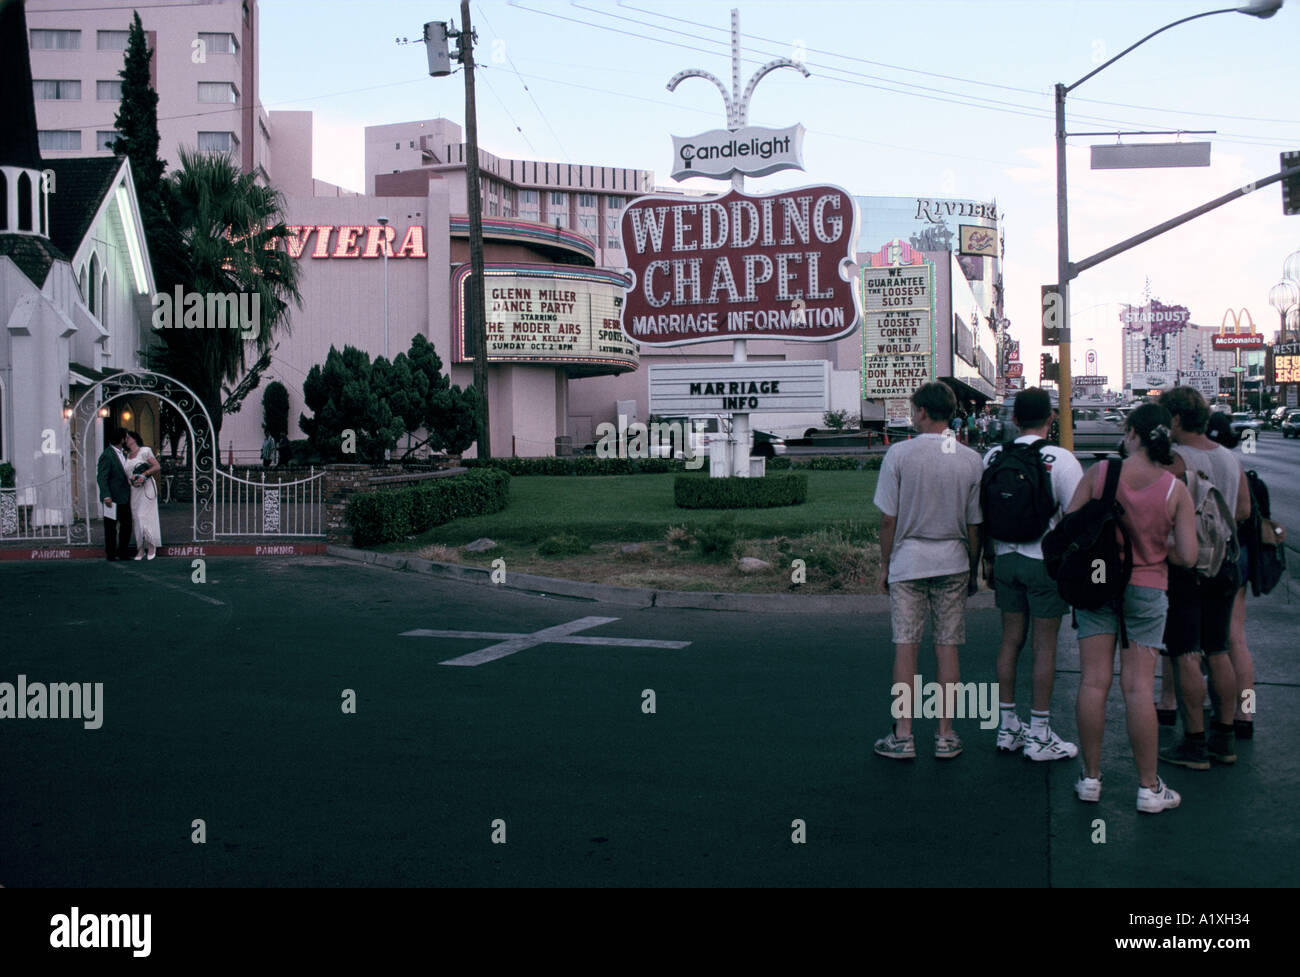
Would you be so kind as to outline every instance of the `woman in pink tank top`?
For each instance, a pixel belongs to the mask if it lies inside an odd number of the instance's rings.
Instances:
[[[1121,649],[1121,678],[1130,741],[1139,776],[1137,810],[1152,813],[1177,807],[1181,799],[1157,774],[1158,725],[1153,693],[1156,661],[1163,642],[1167,603],[1168,562],[1183,566],[1194,565],[1197,553],[1194,506],[1188,488],[1162,467],[1172,463],[1171,417],[1168,411],[1156,404],[1144,404],[1128,415],[1124,445],[1128,456],[1122,463],[1116,498],[1123,511],[1121,521],[1129,536],[1134,568],[1122,601],[1128,645]],[[1083,767],[1075,789],[1080,801],[1099,801],[1101,789],[1100,757],[1105,724],[1105,705],[1112,679],[1119,618],[1114,609],[1075,610],[1082,668],[1076,708]],[[1108,462],[1096,464],[1084,476],[1067,511],[1072,512],[1103,493]]]

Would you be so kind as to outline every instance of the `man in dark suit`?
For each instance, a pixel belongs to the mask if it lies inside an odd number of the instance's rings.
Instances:
[[[122,429],[113,427],[108,436],[108,442],[97,461],[97,482],[101,501],[106,506],[115,506],[115,518],[104,517],[104,531],[106,559],[110,561],[128,558],[133,528],[130,506],[130,487],[125,468],[125,460],[120,451],[126,432]]]

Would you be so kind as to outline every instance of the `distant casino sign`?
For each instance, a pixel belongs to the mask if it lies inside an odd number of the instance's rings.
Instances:
[[[621,226],[622,244],[631,275],[622,322],[625,333],[635,341],[660,347],[723,340],[758,339],[830,341],[854,332],[861,316],[852,274],[857,211],[852,197],[841,188],[821,184],[763,195],[749,195],[733,190],[719,197],[688,199],[650,196],[637,199],[624,209]]]
[[[640,364],[637,344],[628,341],[619,327],[626,280],[622,275],[608,270],[514,263],[486,265],[484,270],[486,318],[487,361],[494,362],[603,365],[634,369]],[[453,362],[473,361],[474,344],[465,313],[468,304],[470,267],[465,264],[453,274]]]

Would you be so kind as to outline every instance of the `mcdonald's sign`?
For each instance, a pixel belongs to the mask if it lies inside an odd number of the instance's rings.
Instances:
[[[1247,309],[1243,308],[1236,312],[1229,308],[1225,313],[1220,328],[1219,335],[1212,338],[1212,346],[1215,350],[1252,349],[1262,349],[1265,344],[1263,334],[1257,332],[1252,317]],[[1228,322],[1231,317],[1232,323],[1232,331],[1228,332]],[[1248,328],[1242,330],[1243,322]]]

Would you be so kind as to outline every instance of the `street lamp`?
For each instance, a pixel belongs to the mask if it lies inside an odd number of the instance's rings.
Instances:
[[[386,233],[386,228],[390,218],[381,215],[377,220],[378,224],[384,229],[382,247],[384,284],[384,314],[385,358],[389,358],[388,291],[387,258],[389,248]]]
[[[1070,402],[1072,387],[1070,368],[1069,283],[1077,274],[1070,261],[1068,239],[1065,102],[1068,93],[1150,39],[1167,30],[1192,20],[1224,13],[1237,12],[1263,19],[1269,18],[1281,8],[1283,0],[1255,0],[1246,6],[1224,8],[1182,18],[1153,31],[1068,86],[1059,82],[1055,87],[1055,126],[1058,228],[1058,276],[1057,281],[1059,322],[1063,324],[1060,333],[1060,358],[1059,395],[1061,422],[1060,444],[1067,450],[1073,450],[1073,429]]]
[[[1287,314],[1289,310],[1300,304],[1300,285],[1287,278],[1272,287],[1269,292],[1269,302],[1279,314],[1280,318],[1282,340],[1286,341],[1287,321]]]

